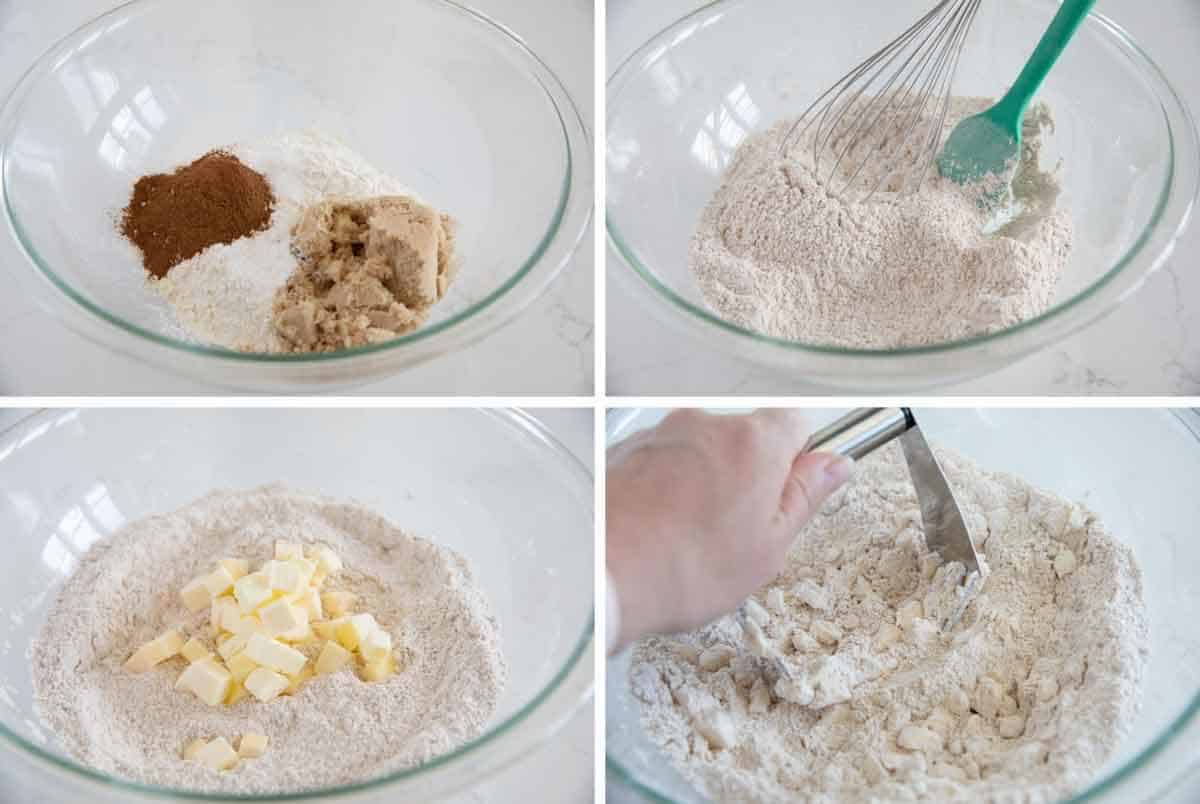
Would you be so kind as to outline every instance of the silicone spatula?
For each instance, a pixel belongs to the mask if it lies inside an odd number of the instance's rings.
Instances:
[[[937,161],[941,175],[959,184],[975,183],[992,174],[1003,175],[1020,156],[1022,125],[1025,114],[1034,96],[1097,0],[1063,0],[1061,7],[1016,81],[1009,91],[1000,101],[983,113],[962,121],[951,133]]]

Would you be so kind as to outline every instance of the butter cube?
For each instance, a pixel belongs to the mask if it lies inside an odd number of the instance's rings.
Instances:
[[[224,737],[218,737],[208,743],[196,753],[195,759],[213,770],[221,771],[233,768],[238,762],[238,755]]]
[[[238,747],[238,755],[244,758],[256,758],[260,757],[264,754],[270,739],[265,735],[253,733],[242,734]]]
[[[308,614],[306,610],[291,603],[284,599],[280,599],[265,606],[260,609],[260,618],[269,635],[276,636],[308,625]]]
[[[330,674],[341,670],[352,658],[352,653],[335,641],[327,641],[316,661],[314,670],[316,675]]]
[[[203,578],[203,583],[213,597],[219,596],[224,594],[232,588],[235,580],[233,576],[222,566],[218,566],[218,568]]]
[[[312,629],[317,637],[327,640],[336,640],[336,635],[335,631],[337,625],[344,621],[339,618],[338,620],[313,622],[311,625]]]
[[[318,566],[312,577],[310,578],[309,585],[314,588],[319,588],[326,579],[328,574],[324,569]]]
[[[262,572],[268,577],[272,590],[288,594],[300,593],[307,582],[302,580],[300,568],[292,562],[285,562],[276,560],[265,562]]]
[[[244,651],[248,643],[251,634],[237,634],[220,643],[217,648],[217,652],[226,663],[231,660],[234,656]]]
[[[311,579],[319,567],[316,562],[305,558],[296,558],[288,561],[288,563],[296,568],[299,573],[302,580],[302,585],[299,591],[303,592],[305,588],[309,586]]]
[[[324,614],[321,595],[317,589],[309,587],[300,596],[298,602],[301,607],[307,612],[307,616],[309,621],[323,620]]]
[[[223,704],[231,706],[237,703],[248,695],[247,691],[241,682],[237,681],[233,681],[230,685],[229,690],[226,695]]]
[[[284,561],[296,558],[303,558],[303,548],[301,544],[281,541],[276,541],[274,556],[276,560]]]
[[[339,617],[349,613],[358,597],[349,591],[333,590],[321,594],[320,599],[326,613],[333,617]]]
[[[183,640],[177,631],[172,629],[139,647],[124,665],[125,669],[137,673],[145,672],[162,662],[178,654],[183,645]]]
[[[316,562],[319,569],[324,571],[328,575],[335,574],[343,568],[342,562],[339,556],[330,548],[324,545],[318,545],[309,549],[308,553],[308,557]]]
[[[197,738],[188,743],[184,748],[182,752],[183,759],[188,760],[193,760],[198,752],[208,743],[204,738]]]
[[[362,676],[365,681],[372,682],[378,682],[384,680],[394,672],[396,667],[394,657],[390,651],[382,659],[372,662],[364,663]]]
[[[296,675],[308,660],[304,654],[277,641],[257,633],[250,636],[249,640],[243,652],[251,659],[261,666],[290,675]]]
[[[234,583],[234,595],[242,613],[250,614],[260,605],[271,597],[272,593],[270,578],[261,571],[243,576]]]
[[[200,611],[209,604],[212,596],[202,577],[194,579],[183,587],[180,594],[185,607],[193,613]]]
[[[253,633],[268,633],[269,629],[264,626],[259,617],[252,615],[240,616],[225,625],[226,629],[236,635],[244,635],[248,636]]]
[[[276,637],[280,641],[292,643],[305,643],[313,640],[315,636],[309,624],[306,622],[288,631],[277,634]]]
[[[381,629],[376,628],[365,635],[359,643],[359,652],[367,663],[373,663],[381,661],[392,653],[392,640],[391,635]]]
[[[351,616],[336,627],[335,632],[338,642],[350,650],[356,650],[363,639],[370,633],[378,628],[377,624],[372,615],[367,613]]]
[[[238,683],[242,683],[245,679],[258,665],[243,653],[237,653],[225,661],[226,666],[233,680]]]
[[[237,601],[229,596],[220,596],[212,599],[210,621],[215,628],[229,631],[233,630],[228,625],[237,621],[241,614]]]
[[[212,654],[201,641],[194,637],[187,640],[180,649],[179,653],[190,663]]]
[[[266,702],[279,696],[290,683],[286,677],[265,667],[258,667],[245,680],[244,687],[261,702]]]
[[[228,672],[214,660],[206,659],[190,664],[179,677],[175,684],[175,689],[185,689],[192,692],[203,701],[211,706],[215,706],[223,702],[229,690],[232,679]]]
[[[313,677],[313,669],[307,665],[298,673],[287,677],[289,682],[282,694],[287,695],[295,694],[304,683]]]
[[[224,558],[218,561],[218,565],[223,568],[232,576],[235,581],[249,573],[250,562],[245,559]]]

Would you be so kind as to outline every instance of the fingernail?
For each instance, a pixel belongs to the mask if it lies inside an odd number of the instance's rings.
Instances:
[[[844,456],[833,456],[831,460],[827,462],[824,468],[825,479],[827,483],[827,488],[832,491],[844,484],[853,474],[855,463],[852,459]]]

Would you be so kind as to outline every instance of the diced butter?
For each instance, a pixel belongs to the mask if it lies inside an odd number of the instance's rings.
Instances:
[[[200,611],[209,604],[212,596],[204,582],[204,578],[195,578],[183,587],[180,594],[185,607],[193,613]]]
[[[243,653],[237,653],[225,661],[226,666],[235,682],[244,682],[245,678],[259,665]]]
[[[232,679],[228,671],[214,660],[202,660],[189,665],[175,682],[175,688],[189,690],[208,705],[213,706],[221,704],[227,695]]]
[[[184,748],[182,752],[183,759],[187,760],[191,760],[195,759],[196,755],[208,742],[202,738],[197,738],[188,743]]]
[[[288,679],[284,676],[265,667],[258,667],[245,680],[244,687],[261,702],[266,702],[280,695],[288,685]]]
[[[264,667],[291,675],[297,674],[307,661],[304,654],[290,647],[263,635],[257,633],[250,636],[249,640],[243,652],[251,659]]]
[[[352,615],[335,628],[336,637],[339,643],[350,650],[356,650],[363,639],[370,633],[378,628],[377,624],[372,615],[368,613]]]
[[[340,618],[335,620],[329,621],[313,622],[311,626],[315,634],[319,637],[326,640],[336,640],[336,627],[345,620]]]
[[[299,603],[307,612],[309,622],[324,619],[324,612],[322,602],[322,596],[316,588],[308,587],[302,594],[299,599]]]
[[[282,694],[287,695],[295,694],[304,683],[310,679],[314,674],[312,668],[306,665],[298,674],[287,676],[289,682]]]
[[[308,614],[306,610],[291,603],[284,599],[280,599],[265,606],[260,609],[260,617],[269,634],[273,636],[286,633],[308,624]]]
[[[182,646],[179,651],[190,663],[211,655],[211,651],[208,650],[207,646],[197,638],[194,637],[187,640]]]
[[[231,706],[237,703],[248,695],[247,691],[241,682],[235,680],[230,685],[229,690],[225,696],[224,703]]]
[[[378,627],[364,635],[359,644],[359,652],[367,663],[373,663],[381,661],[392,653],[392,636]]]
[[[218,561],[219,566],[223,567],[233,578],[235,581],[249,573],[250,562],[245,559],[225,558]]]
[[[238,746],[238,755],[244,758],[256,758],[260,757],[265,753],[269,740],[266,735],[253,733],[248,733],[241,736]]]
[[[310,578],[309,585],[314,588],[319,588],[326,579],[328,575],[327,571],[318,566],[312,577]]]
[[[329,674],[341,670],[352,658],[352,653],[335,641],[327,641],[316,661],[314,670],[317,675]]]
[[[177,631],[172,629],[139,647],[124,665],[125,669],[136,673],[145,672],[162,662],[178,654],[183,645],[183,640]]]
[[[339,617],[349,613],[356,601],[356,595],[347,591],[333,590],[321,594],[320,599],[325,612],[332,617]]]
[[[372,662],[364,663],[362,675],[363,679],[369,682],[375,682],[382,681],[393,673],[396,667],[393,655],[389,652],[386,656],[379,660]]]
[[[242,612],[246,614],[252,613],[256,608],[271,597],[272,593],[270,578],[262,571],[248,574],[237,580],[234,585],[234,595]]]
[[[253,633],[269,633],[269,629],[261,622],[259,617],[252,615],[239,616],[225,625],[225,629],[236,635],[244,635],[248,636]]]
[[[300,568],[292,562],[274,560],[266,562],[263,567],[262,571],[268,578],[271,589],[286,594],[300,593],[307,582],[302,580]]]
[[[330,548],[324,545],[318,545],[309,549],[308,553],[308,557],[316,562],[319,569],[324,571],[328,575],[335,574],[343,568],[342,562],[339,556]]]
[[[277,634],[276,638],[281,641],[293,643],[302,643],[312,641],[315,636],[309,624],[305,622],[287,631]]]
[[[245,650],[251,635],[252,634],[237,634],[225,640],[218,645],[217,652],[223,660],[228,662],[231,658]]]
[[[203,583],[208,590],[211,596],[216,597],[224,594],[232,588],[235,581],[234,577],[222,566],[218,566],[218,568],[203,578]]]
[[[276,560],[284,561],[295,558],[303,558],[303,549],[301,544],[279,541],[275,541],[275,547],[274,556]]]
[[[234,598],[227,596],[220,596],[213,599],[211,605],[211,623],[215,628],[231,631],[229,625],[237,620],[241,615],[238,603]]]
[[[195,760],[214,770],[222,771],[231,769],[237,764],[239,757],[227,740],[223,737],[218,737],[208,743],[195,754]]]
[[[298,592],[302,592],[309,586],[310,582],[318,567],[315,561],[303,558],[295,558],[287,562],[295,568],[301,577],[301,586]]]

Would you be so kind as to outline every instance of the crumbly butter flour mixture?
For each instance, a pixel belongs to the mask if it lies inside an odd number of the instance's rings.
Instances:
[[[99,770],[139,782],[208,791],[271,793],[358,782],[429,760],[479,735],[494,712],[507,677],[496,620],[462,556],[402,530],[366,508],[273,486],[238,492],[214,492],[173,513],[138,520],[88,551],[64,586],[31,653],[36,705],[41,719],[74,758]],[[293,694],[262,703],[250,696],[231,706],[210,706],[173,684],[186,662],[178,656],[140,674],[122,667],[135,647],[171,628],[194,633],[208,624],[208,609],[192,615],[179,603],[179,588],[225,555],[263,562],[277,539],[330,546],[345,561],[337,585],[353,594],[396,639],[401,667],[384,681],[368,683],[349,670],[313,677]],[[222,773],[181,757],[181,749],[195,738],[231,737],[253,732],[270,738],[264,754]]]
[[[918,192],[900,197],[882,190],[864,204],[838,199],[815,170],[811,141],[802,138],[783,157],[780,146],[794,121],[786,120],[750,137],[739,148],[718,189],[704,211],[690,246],[690,266],[706,301],[722,318],[745,328],[779,338],[848,348],[885,349],[926,345],[994,332],[1039,315],[1049,307],[1071,251],[1072,229],[1069,213],[1056,206],[1060,188],[1054,176],[1038,167],[1044,135],[1053,125],[1047,107],[1038,106],[1027,115],[1022,155],[1007,208],[1008,222],[988,234],[995,214],[979,203],[981,190],[968,191],[939,176],[934,166]],[[980,98],[952,98],[945,125],[947,133],[962,119],[984,110],[991,102]],[[861,180],[870,187],[885,162],[869,162]]]
[[[936,624],[954,597],[935,556],[925,552],[918,505],[901,453],[894,444],[861,462],[856,478],[830,500],[796,542],[784,571],[745,606],[787,669],[756,658],[736,617],[727,616],[694,633],[645,640],[635,647],[630,679],[646,732],[691,783],[717,801],[843,803],[895,801],[1051,803],[1086,786],[1127,731],[1137,710],[1148,647],[1140,571],[1129,548],[1116,541],[1088,510],[1032,487],[1013,476],[986,472],[949,451],[937,451],[991,572],[979,595],[958,624],[944,634]]]

